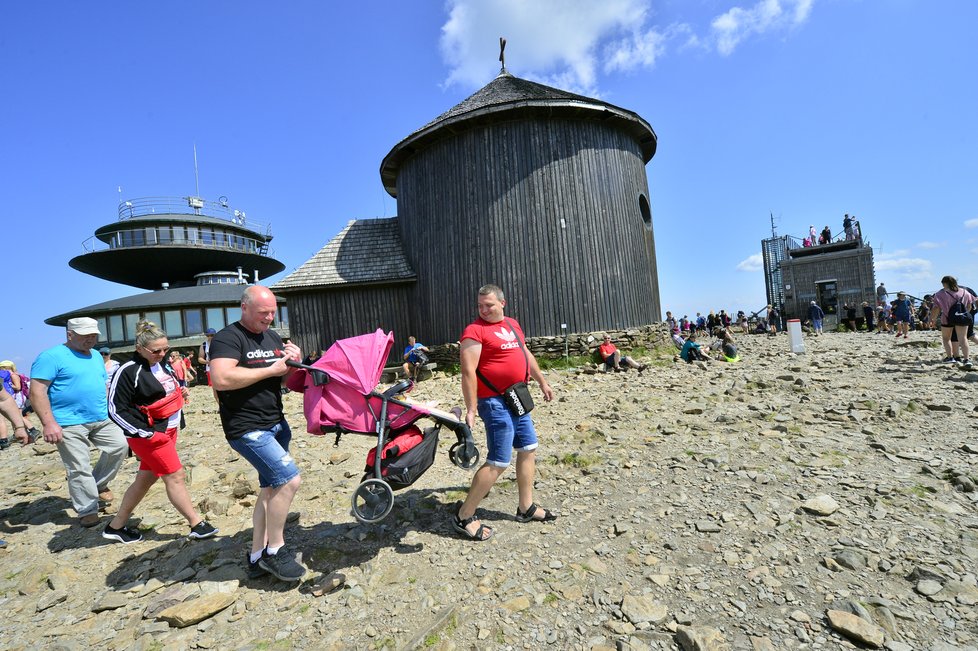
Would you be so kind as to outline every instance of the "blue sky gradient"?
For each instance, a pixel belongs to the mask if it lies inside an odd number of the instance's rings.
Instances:
[[[663,310],[680,314],[713,309],[758,310],[766,301],[758,251],[773,212],[779,233],[802,235],[810,224],[840,230],[843,213],[856,214],[875,250],[878,280],[918,295],[935,289],[948,272],[973,287],[978,281],[978,51],[972,39],[978,3],[967,1],[766,0],[740,3],[717,0],[538,0],[450,0],[446,2],[370,2],[355,5],[322,2],[14,3],[5,6],[0,34],[0,125],[3,147],[0,170],[6,275],[2,296],[6,317],[0,324],[0,356],[27,367],[39,351],[63,340],[63,330],[42,324],[48,316],[141,291],[83,275],[66,265],[96,228],[114,220],[120,197],[187,196],[194,193],[193,146],[197,145],[201,197],[214,200],[223,195],[252,219],[273,224],[273,250],[291,272],[354,218],[394,216],[397,203],[383,191],[378,172],[381,159],[397,142],[485,84],[498,72],[498,36],[507,36],[507,66],[512,74],[594,96],[637,112],[652,124],[659,137],[658,152],[648,166]]]

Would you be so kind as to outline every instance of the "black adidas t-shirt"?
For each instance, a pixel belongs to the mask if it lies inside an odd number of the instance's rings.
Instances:
[[[251,431],[269,429],[283,420],[281,389],[281,377],[271,377],[240,389],[218,392],[219,410],[223,428],[227,439],[236,439]],[[282,354],[274,352],[283,348],[282,340],[278,334],[270,330],[257,334],[251,332],[236,322],[218,332],[210,344],[210,359],[225,358],[237,360],[240,367],[249,368],[262,368],[270,365]]]

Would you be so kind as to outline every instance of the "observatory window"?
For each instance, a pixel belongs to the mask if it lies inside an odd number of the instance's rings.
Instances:
[[[120,315],[110,315],[108,321],[108,341],[118,342],[126,340],[125,339],[122,316]]]
[[[131,231],[132,241],[133,246],[142,246],[145,244],[144,231],[140,229],[141,230],[137,230]]]
[[[289,322],[288,314],[288,310],[287,306],[279,306],[279,317],[278,321],[280,326],[287,326]]]
[[[200,309],[187,309],[185,313],[186,331],[186,335],[193,335],[200,334],[204,331],[202,313]]]
[[[157,244],[157,237],[155,228],[146,228],[145,230],[146,240],[147,245],[153,245]]]
[[[652,229],[652,216],[649,202],[647,198],[644,194],[639,194],[639,206],[642,218],[646,228],[650,230]]]
[[[226,324],[224,321],[224,312],[223,308],[217,307],[215,308],[206,308],[206,314],[207,326],[216,330],[220,330],[224,328]]]
[[[171,227],[167,226],[159,227],[159,232],[158,236],[160,244],[169,244],[173,240]]]
[[[110,340],[105,317],[98,317],[97,320],[100,333],[102,333],[98,340],[100,342],[106,342]]]
[[[188,241],[194,244],[198,242],[199,235],[197,226],[187,226],[187,233]]]
[[[173,234],[173,243],[186,243],[186,232],[184,226],[172,226]]]
[[[126,335],[125,340],[135,341],[136,335],[136,325],[139,319],[138,313],[129,313],[124,315],[126,331]]]
[[[157,311],[150,312],[144,312],[142,317],[146,320],[158,325],[158,326],[162,327],[162,322],[161,313]]]
[[[230,307],[226,308],[227,320],[228,323],[233,323],[241,319],[241,311],[240,307]]]
[[[179,337],[183,336],[183,326],[181,314],[180,310],[170,310],[165,312],[164,313],[164,330],[172,337]]]

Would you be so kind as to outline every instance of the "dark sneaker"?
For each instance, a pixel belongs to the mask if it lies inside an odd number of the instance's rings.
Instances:
[[[203,520],[192,528],[188,538],[195,539],[206,539],[215,536],[219,530],[205,520]]]
[[[302,579],[306,572],[306,568],[297,561],[294,554],[285,547],[283,547],[274,555],[269,555],[266,549],[258,562],[259,566],[280,580],[289,582],[298,581]]]
[[[41,434],[37,429],[38,428],[31,427],[28,433],[29,443],[32,444],[36,442],[41,436]]]
[[[102,534],[103,538],[120,542],[124,544],[129,544],[141,541],[142,537],[138,531],[129,527],[125,527],[118,529],[112,528],[108,523]]]
[[[258,561],[252,562],[250,558],[250,553],[246,552],[247,574],[247,579],[256,579],[266,575],[267,571],[259,565],[260,559]]]
[[[9,448],[10,447],[10,443],[9,438],[4,438],[0,439],[0,450],[5,450]]]

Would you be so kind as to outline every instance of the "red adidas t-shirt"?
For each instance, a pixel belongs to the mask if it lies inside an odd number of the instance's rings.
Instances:
[[[478,369],[500,392],[515,383],[525,381],[528,373],[528,361],[520,343],[526,341],[522,329],[514,319],[508,317],[498,323],[490,323],[480,318],[467,326],[460,337],[460,341],[471,339],[483,345],[478,365]],[[487,387],[482,380],[477,380],[477,398],[493,397],[499,394]],[[510,324],[515,332],[510,330]]]

